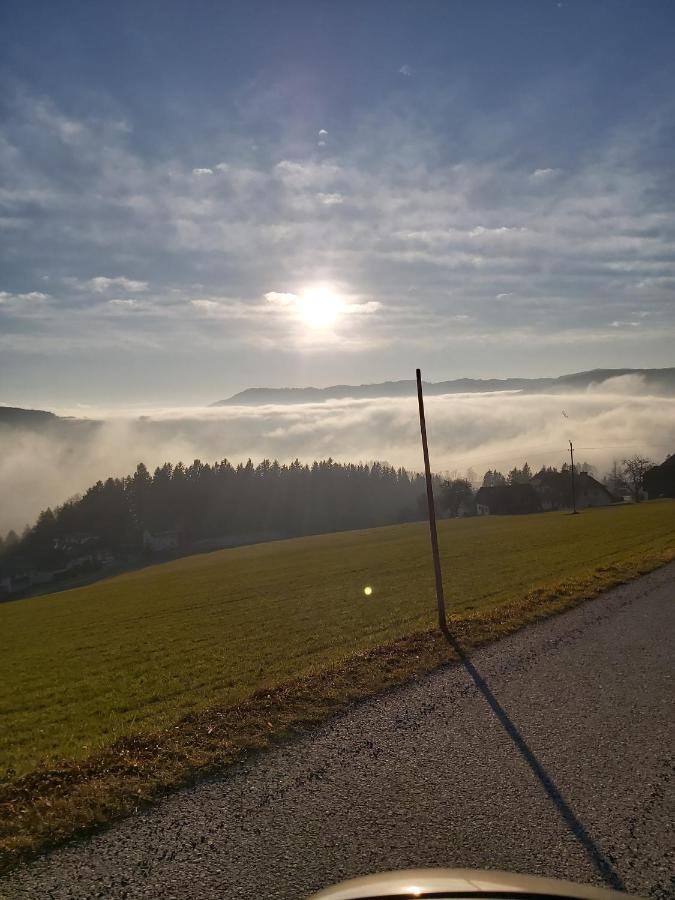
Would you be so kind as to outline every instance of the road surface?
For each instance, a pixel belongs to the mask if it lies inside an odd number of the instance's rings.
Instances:
[[[288,742],[233,769],[221,779],[187,790],[91,839],[71,844],[16,870],[0,883],[0,896],[54,898],[230,898],[258,900],[299,897],[339,879],[376,870],[414,866],[489,867],[616,886],[658,898],[675,896],[673,769],[673,661],[675,654],[675,563],[561,616],[540,623],[472,655],[469,665],[455,665],[362,704],[311,733]]]

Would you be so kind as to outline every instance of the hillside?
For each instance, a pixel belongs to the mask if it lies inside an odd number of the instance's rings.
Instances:
[[[196,556],[122,575],[89,587],[0,605],[0,706],[4,727],[0,735],[0,869],[23,851],[40,847],[129,811],[194,778],[198,772],[219,769],[268,744],[271,737],[325,718],[352,701],[432,669],[452,658],[446,641],[433,629],[435,605],[426,525],[419,523],[272,543]],[[599,509],[574,517],[565,514],[441,521],[439,535],[451,627],[467,649],[508,634],[525,624],[563,610],[613,585],[627,581],[675,557],[675,520],[672,500],[629,507]]]
[[[560,392],[582,390],[620,376],[633,375],[643,377],[646,388],[661,393],[675,393],[675,368],[649,369],[600,369],[566,375],[555,378],[458,379],[433,383],[425,381],[425,394],[430,395],[439,395],[451,393],[476,393],[500,391],[517,391],[525,393]],[[362,399],[386,397],[411,397],[416,395],[416,383],[412,379],[371,384],[353,385],[337,385],[324,388],[249,388],[226,399],[214,402],[211,406],[310,403],[349,398]]]
[[[82,588],[5,604],[0,607],[0,708],[9,714],[0,741],[0,765],[26,772],[45,755],[79,757],[121,735],[167,725],[181,715],[216,702],[235,703],[254,690],[326,665],[355,651],[433,625],[434,596],[426,524],[413,524],[288,540],[194,556],[129,573]],[[512,518],[483,518],[441,521],[440,536],[449,608],[454,612],[483,609],[523,596],[534,587],[555,584],[657,547],[675,546],[675,518],[670,500],[638,506],[587,511],[579,517],[553,513]],[[369,584],[374,590],[368,599],[362,591]]]
[[[60,416],[48,411],[0,405],[0,432],[11,430],[52,434],[67,434],[75,436],[84,436],[99,427],[101,423],[94,420]]]

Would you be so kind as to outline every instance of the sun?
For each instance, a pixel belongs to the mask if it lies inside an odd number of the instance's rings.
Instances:
[[[334,290],[326,286],[310,287],[298,297],[297,303],[299,314],[304,323],[314,329],[328,329],[337,322],[343,307],[341,299]]]

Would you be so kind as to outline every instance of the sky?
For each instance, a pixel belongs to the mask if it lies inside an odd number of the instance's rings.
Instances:
[[[675,341],[675,6],[668,0],[573,0],[324,2],[46,2],[3,0],[0,20],[0,402],[40,408],[207,404],[250,386],[320,386],[413,377],[417,365],[427,378],[555,375],[594,367],[673,366]]]

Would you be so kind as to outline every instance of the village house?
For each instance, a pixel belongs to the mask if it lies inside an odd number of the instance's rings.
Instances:
[[[572,491],[571,474],[569,470],[560,472],[544,470],[536,474],[529,482],[538,495],[542,510],[572,509]],[[602,484],[585,472],[575,473],[575,499],[577,509],[611,505],[619,500]]]
[[[662,464],[653,467],[646,472],[644,479],[644,488],[649,499],[654,499],[662,497],[675,497],[675,454],[671,454]]]
[[[476,510],[479,515],[501,515],[522,514],[540,512],[542,508],[537,493],[529,483],[523,484],[499,485],[480,488],[476,495]]]
[[[145,548],[155,552],[165,552],[175,550],[179,547],[180,541],[180,533],[176,530],[169,530],[158,532],[151,532],[145,529],[143,533],[143,544]]]
[[[542,470],[527,483],[505,484],[480,488],[476,495],[476,511],[478,515],[505,515],[531,513],[572,508],[572,494],[571,475],[569,471]],[[621,501],[602,484],[587,473],[582,472],[575,474],[575,499],[577,509],[609,505]]]

